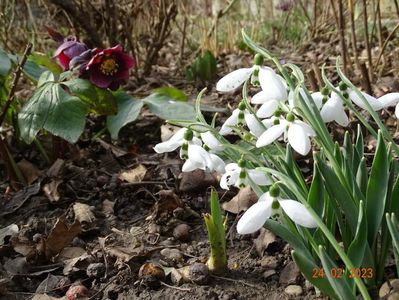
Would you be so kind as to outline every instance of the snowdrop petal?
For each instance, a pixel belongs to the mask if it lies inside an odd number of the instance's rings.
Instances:
[[[282,135],[285,129],[285,124],[277,124],[279,125],[275,125],[266,130],[259,138],[256,144],[256,147],[262,147],[270,144],[273,142]]]
[[[221,188],[228,190],[230,185],[234,185],[237,180],[239,176],[239,174],[235,172],[227,172],[221,176],[220,184]],[[226,168],[227,170],[227,165]]]
[[[238,222],[237,227],[237,232],[240,234],[248,234],[253,233],[262,228],[267,219],[271,217],[271,207],[272,201],[259,201],[251,206],[244,214]]]
[[[214,154],[211,153],[209,154],[210,158],[211,165],[207,167],[211,170],[209,171],[215,171],[219,173],[224,173],[225,171],[225,162],[218,156]]]
[[[342,101],[338,97],[333,95],[330,99],[326,102],[321,111],[321,116],[324,122],[330,122],[335,121],[340,125],[345,127],[348,126],[349,122],[348,116],[346,115]]]
[[[317,108],[320,109],[322,105],[322,97],[320,98],[321,92],[319,96],[318,92],[316,93],[311,94],[313,101],[314,101]],[[298,99],[294,99],[295,97],[295,92],[291,90],[288,96],[289,104],[291,108],[294,108],[296,104],[296,102],[300,102],[299,101]],[[301,88],[299,88],[299,93],[302,97],[309,108],[311,107],[310,102],[305,91]]]
[[[294,123],[292,124],[291,124],[288,130],[288,141],[292,147],[295,151],[302,155],[304,155],[308,154],[311,149],[311,145],[309,136],[305,129],[300,125]]]
[[[239,172],[240,170],[240,169],[237,163],[230,163],[228,164],[227,164],[225,168],[226,170],[226,172]]]
[[[276,110],[278,106],[279,102],[275,100],[271,100],[266,102],[258,109],[258,110],[256,114],[259,118],[267,118],[273,115]]]
[[[238,117],[239,111],[240,110],[236,109],[232,112],[232,114],[225,122],[222,126],[219,132],[222,135],[226,135],[231,133],[232,132],[232,128],[229,127],[237,125],[238,121]]]
[[[284,211],[288,216],[290,218],[297,224],[306,227],[310,228],[314,228],[317,227],[317,224],[312,216],[308,211],[304,205],[297,201],[291,200],[285,200],[283,199],[279,201],[279,202],[281,206]]]
[[[177,131],[176,132],[168,141],[172,142],[181,141],[184,139],[184,134],[186,133],[187,129],[188,128],[182,128]]]
[[[256,184],[261,186],[270,185],[272,184],[272,181],[267,177],[265,173],[257,170],[253,170],[253,169],[251,170],[247,170],[247,173],[251,180]]]
[[[228,74],[222,78],[218,81],[216,86],[216,90],[220,92],[227,92],[235,90],[237,88],[243,84],[250,76],[253,71],[253,67],[251,68],[244,68],[238,69]]]
[[[258,137],[265,131],[265,129],[260,123],[256,117],[251,113],[247,113],[244,117],[245,117],[245,121],[251,133]]]
[[[222,151],[224,150],[224,146],[222,146],[218,139],[209,131],[206,132],[202,133],[201,134],[201,138],[205,145],[206,144],[211,150],[218,151]]]
[[[177,142],[172,141],[168,140],[170,141],[163,142],[156,145],[153,148],[156,153],[161,153],[170,152],[175,150],[184,142],[182,141]]]
[[[374,111],[377,111],[383,108],[383,104],[374,97],[364,92],[361,92],[361,93],[372,107]],[[350,91],[349,94],[350,99],[358,106],[363,109],[366,110],[367,110],[367,108],[365,104],[358,94],[354,91]]]
[[[295,124],[296,124],[302,127],[302,128],[308,136],[316,136],[316,134],[312,127],[308,124],[304,122],[299,120],[295,120],[294,123]]]
[[[251,98],[250,102],[254,104],[262,104],[271,100],[272,99],[268,98],[268,93],[264,91],[260,91]]]
[[[209,159],[209,154],[205,149],[200,146],[196,145],[189,145],[188,150],[188,155],[189,159],[199,164],[203,164],[205,166],[209,162],[210,158]]]
[[[320,109],[322,106],[323,97],[324,97],[321,92],[315,92],[311,94],[311,96],[317,107]]]
[[[397,92],[393,93],[389,93],[382,96],[378,98],[378,102],[379,101],[382,103],[383,107],[387,107],[397,105],[395,104],[399,103],[399,93]]]
[[[200,169],[205,170],[205,168],[204,164],[199,163],[190,159],[187,159],[183,165],[182,168],[182,172],[189,172],[193,171],[197,169]]]
[[[287,92],[286,87],[284,83],[281,78],[277,75],[273,69],[266,67],[261,67],[259,71],[259,79],[262,90],[266,93],[264,95],[267,99],[279,101],[283,101],[287,99]]]

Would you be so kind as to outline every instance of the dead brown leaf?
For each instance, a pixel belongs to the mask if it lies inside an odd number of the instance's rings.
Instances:
[[[77,202],[73,205],[73,209],[75,216],[75,220],[76,220],[83,224],[84,223],[91,223],[95,221],[96,220],[95,216],[93,212],[94,207],[92,207],[86,204]]]
[[[16,235],[19,231],[19,229],[17,225],[16,224],[12,224],[4,228],[0,229],[0,246],[3,245],[4,245],[6,236],[7,237],[10,237]]]
[[[29,185],[30,185],[39,178],[42,174],[42,173],[35,165],[28,161],[24,159],[23,159],[17,163],[18,166],[24,177]]]
[[[103,140],[99,138],[97,138],[96,141],[99,142],[102,147],[107,150],[110,150],[117,158],[123,156],[127,154],[127,152],[121,148],[118,147],[108,143]]]
[[[69,227],[65,222],[65,218],[59,218],[51,231],[48,236],[45,240],[45,250],[44,248],[46,258],[51,258],[60,253],[65,247],[69,245],[72,241],[81,231],[81,223],[77,220]]]
[[[169,124],[163,124],[165,125],[161,125],[161,141],[163,142],[169,140],[181,127],[174,126]]]
[[[183,192],[189,192],[200,191],[206,189],[210,186],[218,186],[219,183],[216,177],[212,174],[205,172],[202,170],[197,169],[197,170],[190,172],[184,172],[180,174],[179,178],[181,179],[179,187],[179,190]]]
[[[249,185],[239,191],[238,194],[229,201],[222,204],[222,208],[227,211],[231,213],[236,214],[240,213],[241,211],[245,211],[251,206],[258,201],[258,196],[254,193]]]
[[[130,170],[125,171],[123,172],[119,175],[119,179],[131,183],[141,182],[145,176],[145,175],[147,171],[146,167],[143,165],[141,164],[136,167]]]
[[[110,201],[110,200],[107,199],[102,202],[102,211],[106,217],[113,216],[114,214],[114,208],[115,202]]]
[[[272,244],[277,242],[277,239],[275,235],[270,231],[264,228],[260,228],[260,233],[259,235],[254,241],[255,248],[259,256],[261,257],[264,255],[264,251]]]
[[[59,192],[58,191],[58,187],[63,181],[59,179],[55,179],[57,180],[52,180],[52,181],[44,185],[43,190],[46,196],[47,196],[51,203],[57,202],[60,198]]]
[[[160,218],[161,215],[165,215],[173,213],[174,210],[179,207],[184,207],[183,203],[180,199],[173,191],[169,190],[162,190],[157,193],[159,197],[159,201],[156,202],[153,207],[153,212],[151,218],[156,220],[156,219]]]
[[[47,171],[46,174],[46,175],[51,178],[55,177],[58,177],[62,171],[65,165],[65,161],[62,159],[58,158]]]

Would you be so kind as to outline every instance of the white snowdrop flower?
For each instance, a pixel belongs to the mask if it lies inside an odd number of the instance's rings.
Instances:
[[[184,172],[188,172],[192,171],[196,169],[200,169],[206,171],[211,172],[215,171],[220,173],[224,173],[225,169],[225,163],[221,158],[214,154],[207,152],[205,149],[198,145],[190,144],[192,145],[188,145],[187,156],[185,163],[183,164],[182,171]]]
[[[252,133],[256,136],[258,136],[266,129],[261,125],[259,120],[249,111],[245,107],[245,103],[241,102],[238,107],[238,108],[233,111],[232,114],[225,122],[222,126],[219,132],[222,135],[228,135],[233,131],[232,126],[242,126],[245,124],[247,125],[251,133]]]
[[[229,92],[233,91],[239,87],[247,80],[251,77],[251,83],[256,86],[262,85],[262,79],[265,85],[271,73],[275,73],[271,68],[262,66],[261,65],[263,62],[263,56],[259,54],[256,54],[254,60],[254,66],[247,68],[241,68],[234,71],[226,75],[218,81],[216,86],[216,90],[220,92]]]
[[[370,105],[374,111],[376,111],[380,110],[384,107],[383,103],[378,100],[378,99],[364,92],[360,92],[366,100]],[[356,104],[356,105],[365,110],[368,110],[366,104],[364,103],[362,99],[354,90],[350,90],[348,94],[350,100]]]
[[[382,103],[384,108],[396,105],[395,110],[395,114],[398,119],[399,117],[399,93],[395,92],[396,93],[389,93],[382,96],[377,99]]]
[[[155,152],[160,153],[171,152],[175,150],[179,147],[186,141],[185,139],[185,135],[188,129],[186,128],[181,128],[168,140],[164,142],[155,145],[154,150]],[[201,145],[201,140],[194,136],[190,142],[191,143]]]
[[[340,125],[345,127],[349,125],[349,120],[344,108],[344,106],[341,99],[339,95],[334,92],[333,92],[330,97],[323,106],[320,112],[322,118],[324,122],[328,123],[334,121]]]
[[[279,103],[287,100],[287,91],[286,84],[283,78],[274,72],[274,70],[270,69],[259,73],[259,79],[262,89],[263,90],[253,96],[250,103],[257,104],[262,104],[258,110],[256,115],[260,118],[267,118],[273,115],[273,114],[278,107]]]
[[[212,151],[219,152],[224,150],[224,147],[220,142],[214,135],[214,134],[209,131],[208,131],[200,134],[202,140],[204,144],[212,150]]]
[[[286,136],[285,138],[295,151],[302,155],[306,155],[311,149],[311,144],[310,137],[315,135],[314,130],[307,124],[300,120],[296,120],[294,115],[291,113],[289,113],[285,120],[279,120],[279,123],[274,125],[266,130],[259,138],[256,144],[258,148],[268,145],[272,143],[282,135]]]
[[[240,234],[251,234],[262,228],[265,222],[270,218],[274,218],[278,219],[282,216],[282,211],[295,223],[304,227],[313,228],[317,227],[317,224],[312,216],[303,204],[297,201],[290,199],[283,199],[279,197],[279,190],[277,186],[272,186],[269,191],[261,196],[258,201],[247,210],[238,222],[237,227],[237,232]]]
[[[220,186],[224,189],[228,190],[229,186],[233,185],[237,187],[242,188],[249,184],[250,180],[256,184],[261,186],[268,185],[272,183],[270,179],[262,172],[257,170],[251,169],[247,169],[245,161],[241,158],[238,163],[231,163],[226,165],[225,169],[226,173],[222,177],[220,182]]]
[[[311,96],[317,108],[319,109],[322,107],[322,103],[323,95],[319,92],[314,92],[316,93],[312,93]],[[289,105],[292,109],[293,108],[296,106],[296,102],[300,100],[295,99],[295,92],[291,90],[288,95],[288,99]],[[307,96],[305,90],[304,92],[303,88],[299,88],[298,98],[300,94],[309,108],[311,107],[310,101]]]

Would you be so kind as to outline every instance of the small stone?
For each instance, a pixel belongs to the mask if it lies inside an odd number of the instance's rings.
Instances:
[[[173,268],[170,274],[172,283],[175,285],[181,285],[184,281],[184,279],[182,275],[177,269]]]
[[[281,284],[291,284],[295,283],[300,274],[300,271],[295,262],[291,261],[285,266],[281,272],[279,282]]]
[[[74,300],[87,297],[89,293],[89,290],[84,286],[80,284],[75,284],[77,285],[72,285],[68,290],[65,295],[67,300]]]
[[[87,268],[87,269],[86,273],[89,278],[100,278],[100,277],[104,276],[106,269],[104,263],[91,263]]]
[[[392,290],[394,291],[399,291],[399,279],[391,279],[393,280],[389,280],[389,285],[388,282],[384,282],[381,287],[379,291],[379,297],[382,298],[389,294]],[[391,288],[392,286],[392,289]]]
[[[159,234],[161,230],[161,226],[154,223],[151,223],[148,227],[148,233],[151,234]]]
[[[71,244],[72,246],[77,247],[85,248],[86,243],[81,239],[79,237],[75,237],[72,241]]]
[[[303,291],[301,286],[297,285],[290,285],[286,287],[284,291],[287,294],[293,296],[298,296],[302,295]]]
[[[274,269],[278,267],[279,263],[278,259],[274,256],[265,256],[261,259],[260,263],[261,267],[265,267],[267,268]]]
[[[161,256],[168,262],[174,263],[178,263],[183,261],[183,256],[181,252],[177,249],[171,248],[165,248],[160,251]]]
[[[262,274],[264,275],[262,275],[264,279],[267,279],[273,275],[277,273],[276,272],[274,269],[269,269],[271,270],[267,270]]]
[[[184,242],[186,242],[190,240],[190,235],[191,227],[188,225],[183,223],[176,226],[173,231],[173,236],[178,240]]]
[[[192,265],[190,265],[189,270],[189,276],[190,280],[198,284],[202,285],[207,283],[209,279],[209,271],[208,267],[204,264],[202,263],[195,263]]]
[[[107,176],[103,175],[99,175],[96,179],[97,185],[98,187],[102,187],[106,185],[108,183],[109,179]]]

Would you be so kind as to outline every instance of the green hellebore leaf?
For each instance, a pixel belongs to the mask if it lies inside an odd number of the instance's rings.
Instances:
[[[40,66],[42,66],[48,69],[49,70],[53,73],[58,75],[58,74],[62,73],[63,70],[62,69],[53,59],[43,53],[37,52],[33,52],[29,57],[30,60]]]
[[[80,98],[89,107],[90,111],[100,115],[111,115],[117,113],[117,106],[115,96],[107,89],[98,88],[92,84],[89,80],[83,79],[78,79],[80,78],[62,82],[62,84],[68,87],[72,94]]]
[[[136,99],[126,93],[126,92],[121,91],[114,93],[117,103],[118,111],[116,115],[107,117],[107,128],[111,135],[112,139],[118,139],[118,134],[121,128],[137,119],[143,106],[143,101]]]
[[[43,72],[47,71],[47,68],[41,66],[35,62],[30,58],[28,58],[22,70],[25,75],[26,75],[28,79],[34,83],[37,83],[39,79]],[[8,55],[11,61],[16,65],[21,58],[21,56],[14,55],[10,54],[11,55]]]
[[[188,98],[188,96],[181,90],[174,87],[162,87],[154,90],[153,91],[154,94],[162,95],[167,96],[177,101],[187,102]]]
[[[11,68],[11,63],[10,58],[9,58],[7,53],[2,49],[0,47],[0,76],[6,76],[9,72]]]
[[[167,119],[195,120],[196,116],[194,106],[190,104],[182,102],[176,101],[165,95],[151,94],[151,95],[143,99],[144,102],[153,113],[162,119],[169,120]]]
[[[76,142],[84,130],[85,122],[85,116],[87,112],[87,106],[78,98],[70,95],[62,89],[61,85],[57,83],[48,82],[37,89],[35,93],[22,109],[18,115],[18,119],[21,137],[26,143],[31,143],[41,129],[45,129],[53,134],[62,138],[72,143]]]

